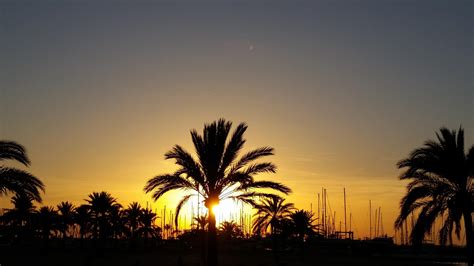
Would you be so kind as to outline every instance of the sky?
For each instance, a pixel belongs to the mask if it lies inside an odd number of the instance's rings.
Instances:
[[[173,162],[164,160],[164,154],[178,143],[193,152],[189,131],[194,128],[201,132],[204,124],[223,117],[237,124],[245,121],[248,125],[246,149],[273,146],[277,154],[269,159],[278,166],[278,173],[260,177],[282,182],[294,190],[286,199],[301,208],[316,210],[318,193],[325,187],[338,222],[342,216],[343,187],[347,191],[348,212],[352,213],[356,237],[368,235],[368,202],[382,209],[385,233],[393,234],[393,224],[406,183],[400,180],[396,163],[428,139],[433,139],[441,126],[457,129],[462,124],[468,146],[474,143],[473,89],[474,57],[473,49],[474,1],[396,1],[392,0],[304,1],[53,1],[0,1],[0,139],[16,140],[27,148],[32,164],[28,170],[46,183],[45,205],[55,205],[65,199],[79,205],[93,191],[108,191],[124,205],[132,201],[151,204],[155,208],[175,208],[179,194],[171,194],[155,203],[142,191],[146,181],[153,176],[170,172],[174,169]],[[0,204],[8,206],[9,197],[2,197]]]

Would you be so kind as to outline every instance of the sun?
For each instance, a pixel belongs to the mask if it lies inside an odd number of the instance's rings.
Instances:
[[[212,211],[216,217],[217,221],[221,221],[230,219],[241,211],[242,207],[241,204],[238,203],[232,200],[224,200],[219,203],[220,204],[212,206]]]

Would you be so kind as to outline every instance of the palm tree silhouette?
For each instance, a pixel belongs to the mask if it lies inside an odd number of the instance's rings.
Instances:
[[[157,238],[161,237],[161,228],[157,226],[154,225],[155,220],[159,217],[150,209],[146,208],[141,210],[141,212],[138,218],[139,222],[142,226],[136,231],[145,239],[145,243],[148,242],[149,237],[150,238]]]
[[[81,248],[84,247],[84,240],[86,236],[90,231],[92,227],[92,218],[90,209],[88,205],[84,204],[81,205],[75,209],[74,218],[74,223],[78,225],[79,227],[79,234],[80,238]]]
[[[121,208],[121,205],[116,202],[118,201],[109,194],[110,193],[104,192],[93,192],[86,201],[88,202],[88,206],[90,214],[92,221],[93,237],[96,239],[100,237],[103,240],[112,234],[112,229],[111,218],[115,210]]]
[[[20,243],[27,238],[32,238],[34,233],[33,222],[36,208],[33,204],[33,199],[31,194],[18,193],[11,198],[11,202],[15,208],[6,210],[4,214],[0,218],[2,221],[2,223],[6,225],[13,240],[17,239]]]
[[[124,212],[126,223],[129,229],[129,234],[132,239],[136,238],[138,227],[139,229],[140,223],[140,217],[142,214],[142,208],[138,202],[133,202],[129,204],[128,208],[124,210]]]
[[[306,238],[311,237],[316,235],[318,231],[318,226],[314,224],[316,220],[311,212],[303,210],[297,210],[290,215],[291,226],[293,232],[302,244]]]
[[[242,231],[238,225],[233,221],[225,221],[221,223],[219,227],[220,232],[224,237],[227,240],[229,240],[241,237],[243,236]]]
[[[294,209],[294,203],[285,203],[285,199],[277,196],[273,196],[271,197],[263,198],[260,203],[256,204],[254,207],[257,211],[254,215],[255,218],[252,225],[254,233],[261,234],[265,234],[270,227],[270,233],[273,237],[277,233],[283,221],[289,219],[291,214]]]
[[[417,214],[416,222],[410,236],[412,243],[417,246],[422,243],[425,233],[430,230],[437,217],[445,217],[439,233],[441,243],[445,244],[454,229],[457,236],[459,237],[461,226],[461,220],[463,216],[466,239],[466,245],[469,256],[470,265],[474,264],[473,257],[473,227],[471,214],[474,210],[474,144],[465,155],[464,148],[464,130],[460,127],[458,132],[442,127],[437,134],[437,141],[429,140],[425,142],[423,147],[415,149],[407,158],[398,162],[398,167],[407,169],[401,174],[400,179],[412,181],[407,185],[407,193],[402,199],[400,205],[400,213],[395,223],[396,228],[401,228],[404,222],[410,214]]]
[[[41,202],[40,190],[44,192],[44,185],[39,179],[27,172],[22,170],[10,167],[6,167],[2,165],[0,168],[0,195],[4,195],[8,192],[20,193],[29,195],[34,201]],[[0,141],[0,161],[7,160],[13,160],[22,164],[25,166],[29,166],[30,162],[25,149],[22,145],[12,141]]]
[[[57,206],[58,214],[58,228],[61,233],[61,235],[63,239],[67,237],[68,237],[68,232],[73,224],[74,224],[74,216],[75,208],[73,204],[67,201],[62,201],[64,202],[60,202]]]
[[[239,124],[229,140],[227,140],[232,123],[222,119],[204,126],[203,134],[199,135],[195,129],[190,132],[197,155],[197,159],[180,146],[176,144],[173,149],[165,154],[165,159],[174,159],[179,168],[175,173],[162,175],[151,178],[147,183],[144,189],[146,193],[153,192],[153,199],[157,200],[165,193],[174,190],[194,191],[195,193],[185,195],[176,207],[176,222],[181,208],[190,198],[198,194],[203,197],[206,208],[210,210],[222,200],[227,199],[239,200],[248,203],[253,204],[256,197],[269,194],[255,191],[255,189],[264,188],[276,190],[288,194],[291,189],[279,183],[268,181],[254,181],[254,175],[261,173],[275,173],[276,169],[275,165],[271,163],[253,163],[257,158],[273,155],[273,149],[269,147],[260,148],[246,153],[237,161],[237,157],[245,142],[243,135],[247,128],[245,123]],[[208,219],[209,223],[208,230],[208,266],[217,266],[217,247],[215,214],[209,210]]]
[[[53,207],[48,206],[44,206],[40,208],[36,214],[37,222],[37,226],[40,232],[45,244],[47,244],[48,239],[50,238],[51,234],[53,234],[56,229],[57,221],[57,214],[56,209],[55,211]]]
[[[194,222],[197,224],[198,230],[206,230],[208,224],[208,220],[207,215],[200,215],[196,217],[194,217]]]

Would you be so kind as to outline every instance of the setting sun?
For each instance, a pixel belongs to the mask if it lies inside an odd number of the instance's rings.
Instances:
[[[217,224],[219,224],[224,221],[229,220],[230,220],[237,217],[241,214],[241,210],[246,208],[243,205],[232,200],[224,200],[219,203],[220,204],[212,206],[212,211],[215,215]]]

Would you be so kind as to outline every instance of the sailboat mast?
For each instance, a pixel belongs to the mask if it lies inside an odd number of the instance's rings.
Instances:
[[[346,214],[346,194],[345,187],[343,191],[344,191],[344,231],[347,232],[347,221],[346,217],[347,219]]]
[[[369,200],[369,239],[373,238],[372,237],[372,220],[371,215],[372,217],[371,213],[372,215],[371,208],[371,200]]]

